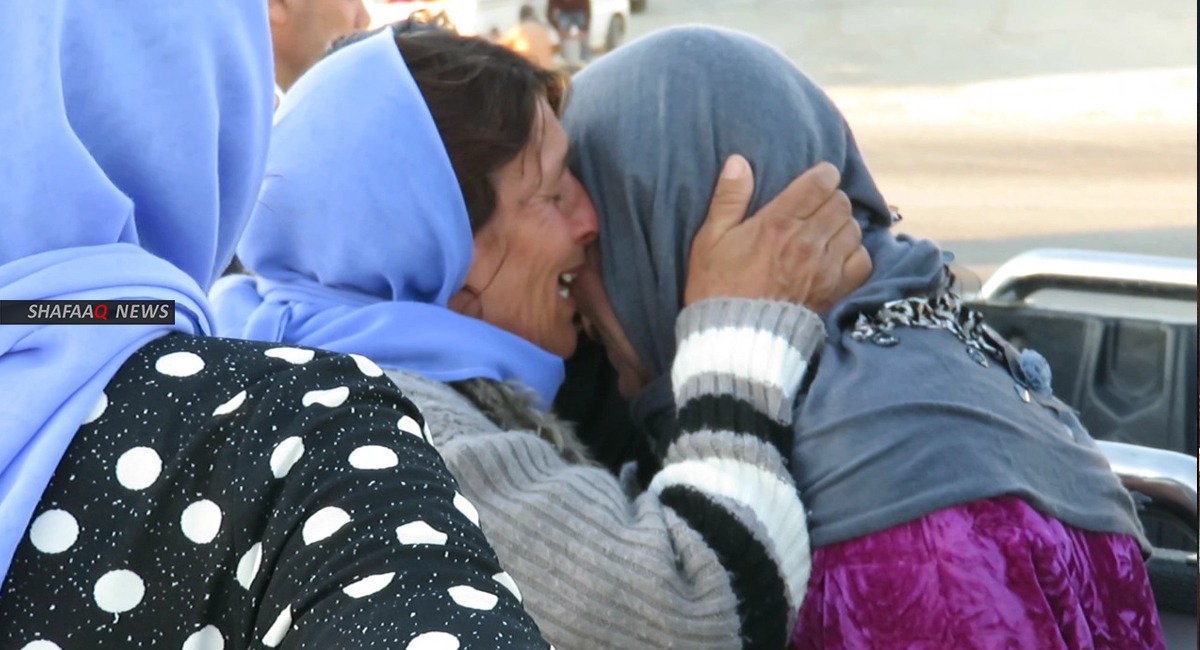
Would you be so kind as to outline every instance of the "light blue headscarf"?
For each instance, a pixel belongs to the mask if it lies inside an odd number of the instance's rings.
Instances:
[[[212,329],[204,291],[227,263],[261,180],[270,122],[272,77],[268,22],[263,2],[212,2],[17,0],[0,3],[0,38],[8,54],[0,59],[0,87],[6,100],[0,114],[0,225],[0,299],[175,299],[178,313],[175,326],[0,326],[0,581],[4,576],[36,505],[76,431],[103,398],[102,390],[129,356],[146,343],[173,330],[202,334]]]
[[[212,297],[221,335],[302,345],[368,356],[384,367],[411,371],[443,382],[476,377],[520,381],[535,391],[543,408],[550,403],[563,377],[562,360],[530,342],[479,320],[452,312],[446,304],[463,285],[473,256],[473,242],[466,207],[452,166],[429,110],[399,51],[390,28],[329,55],[303,75],[284,100],[277,115],[264,186],[238,251],[242,263],[258,277],[226,277],[214,287]]]

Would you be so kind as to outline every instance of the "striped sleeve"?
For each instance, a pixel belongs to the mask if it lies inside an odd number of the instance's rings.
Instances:
[[[791,444],[792,404],[813,354],[824,341],[824,328],[818,316],[802,306],[782,302],[742,299],[712,299],[686,307],[677,320],[677,351],[672,370],[672,382],[679,414],[679,431],[667,448],[663,466],[649,488],[694,528],[718,555],[728,572],[737,600],[744,648],[783,648],[807,587],[811,561],[804,508],[780,453]]]

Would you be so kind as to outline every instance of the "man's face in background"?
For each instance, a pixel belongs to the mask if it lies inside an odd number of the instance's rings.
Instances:
[[[285,91],[293,84],[300,75],[322,57],[337,39],[367,27],[370,19],[362,0],[268,0],[269,13],[275,61],[276,84]]]

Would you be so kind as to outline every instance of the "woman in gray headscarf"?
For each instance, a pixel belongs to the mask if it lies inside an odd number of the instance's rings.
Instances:
[[[955,296],[942,253],[935,244],[892,233],[893,216],[872,179],[843,118],[828,98],[783,55],[751,37],[708,28],[690,27],[662,31],[622,48],[579,74],[563,121],[571,140],[574,167],[600,214],[602,279],[611,296],[611,311],[599,309],[588,315],[609,349],[630,349],[632,355],[609,354],[624,379],[647,377],[634,399],[634,416],[657,438],[677,427],[668,371],[675,353],[674,318],[681,304],[690,247],[705,210],[705,187],[727,155],[737,152],[749,157],[757,180],[752,210],[800,171],[823,159],[837,165],[875,267],[870,280],[824,316],[828,337],[815,373],[794,405],[792,471],[808,511],[814,566],[793,639],[796,648],[1158,648],[1164,645],[1142,557],[1145,541],[1130,498],[1071,409],[1051,395],[1046,361],[1032,351],[1020,352],[994,334]]]

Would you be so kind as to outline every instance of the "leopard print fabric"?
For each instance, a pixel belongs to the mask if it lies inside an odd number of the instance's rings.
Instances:
[[[1000,361],[1005,360],[1005,353],[986,332],[982,314],[967,307],[959,296],[948,290],[943,290],[933,297],[913,297],[887,302],[874,314],[859,314],[851,333],[851,339],[858,341],[868,341],[884,347],[892,347],[900,341],[891,333],[896,327],[907,327],[929,329],[943,329],[951,333],[969,347]]]

